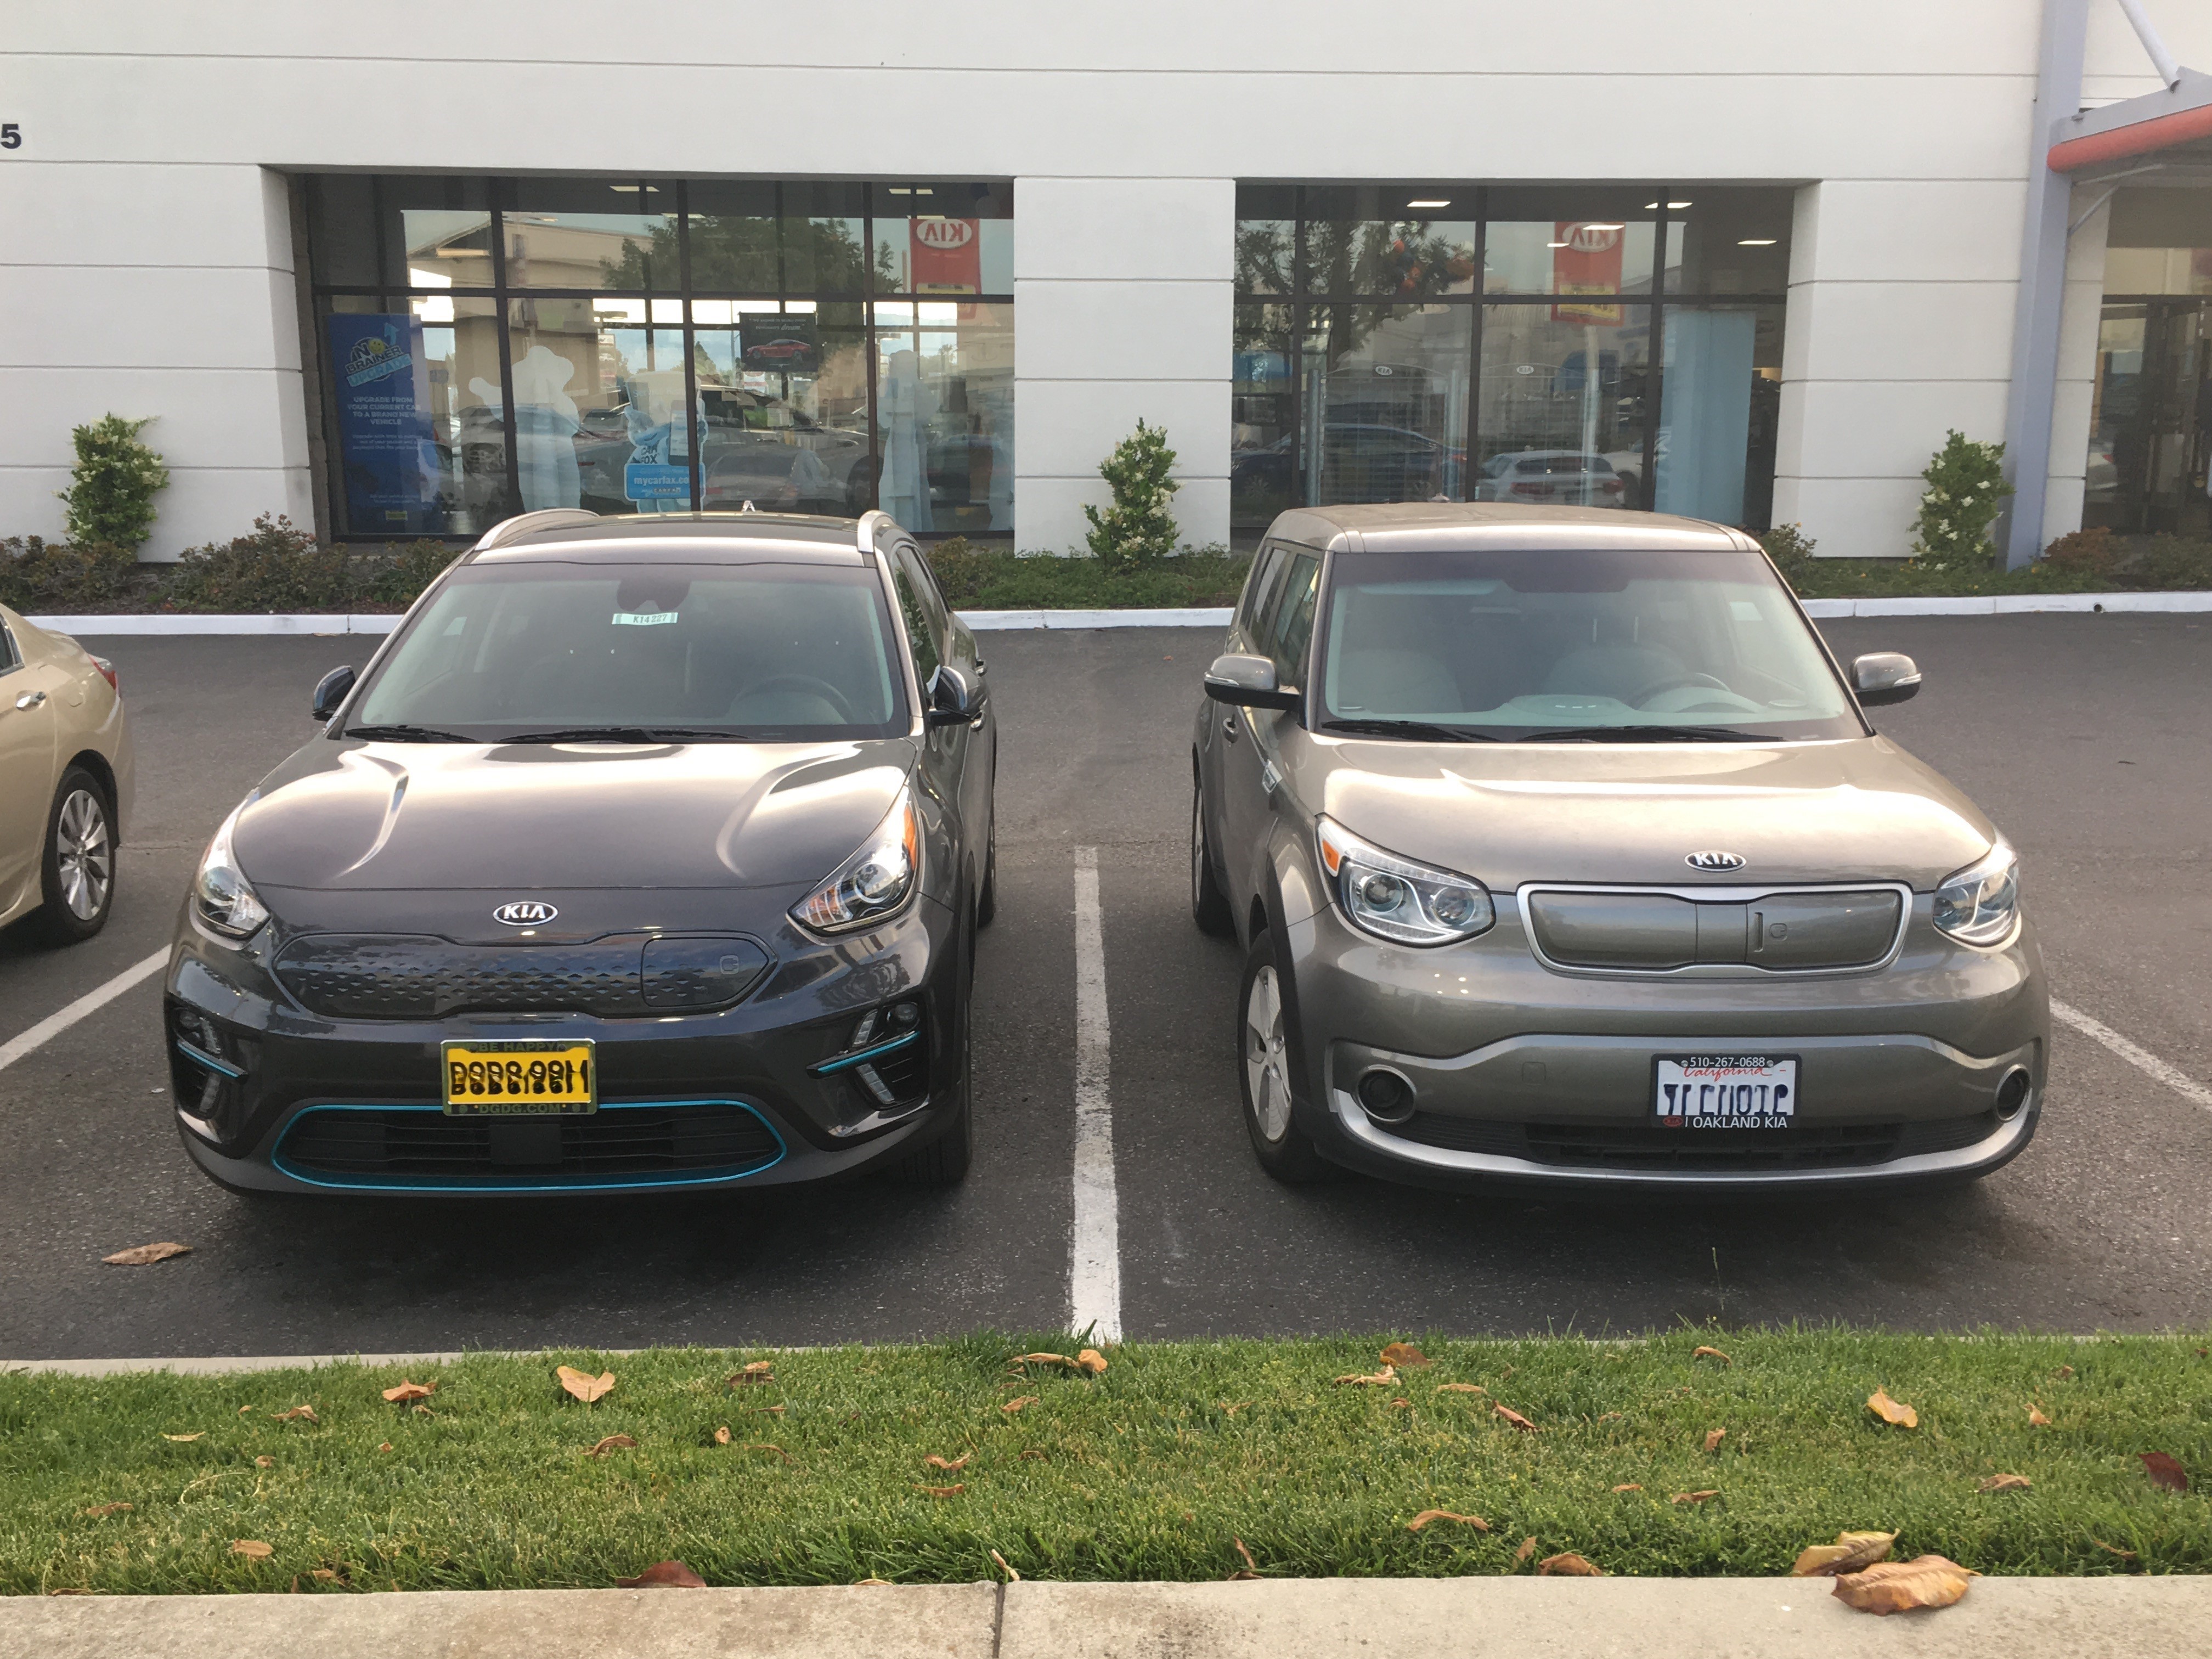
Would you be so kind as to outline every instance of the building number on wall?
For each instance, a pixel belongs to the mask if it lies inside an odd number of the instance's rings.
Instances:
[[[19,124],[13,122],[0,123],[0,149],[15,149],[21,147],[22,138]]]

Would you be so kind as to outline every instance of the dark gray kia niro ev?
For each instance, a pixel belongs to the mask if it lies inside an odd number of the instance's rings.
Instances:
[[[1619,509],[1479,503],[1319,508],[1284,513],[1269,529],[1198,711],[1191,836],[1192,906],[1201,929],[1239,937],[1247,949],[1237,1035],[1246,1128],[1261,1165],[1281,1180],[1312,1179],[1340,1165],[1431,1185],[1521,1181],[1598,1192],[1802,1193],[1977,1177],[2015,1157],[2036,1128],[2048,1059],[2048,994],[2011,848],[1971,799],[1869,723],[1863,709],[1912,696],[1921,678],[1909,657],[1876,652],[1840,668],[1756,542],[1724,526]]]
[[[912,538],[881,512],[853,520],[753,513],[611,518],[556,508],[502,522],[429,586],[363,672],[335,669],[313,692],[320,732],[258,784],[214,835],[181,909],[166,981],[165,1032],[180,1135],[191,1159],[218,1182],[244,1193],[535,1194],[768,1185],[881,1167],[927,1183],[959,1181],[970,1160],[969,997],[975,933],[994,910],[993,803],[995,728],[973,638],[949,611]]]

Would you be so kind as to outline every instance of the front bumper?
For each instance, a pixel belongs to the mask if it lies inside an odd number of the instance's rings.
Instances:
[[[268,971],[268,945],[233,948],[184,918],[167,976],[164,1022],[179,1137],[196,1165],[222,1185],[252,1191],[424,1196],[542,1195],[757,1187],[847,1176],[914,1149],[951,1126],[963,1100],[966,983],[951,913],[927,897],[882,927],[828,944],[791,931],[763,942],[775,963],[743,1000],[719,1011],[620,1019],[570,1013],[466,1013],[424,1021],[333,1019],[304,1009]],[[440,1096],[441,1042],[582,1039],[595,1042],[600,1106],[588,1115],[496,1118],[447,1116]],[[919,1024],[894,1044],[880,1036],[856,1053],[851,1038],[864,1014],[918,1002]]]
[[[2019,1154],[2033,1134],[2042,1109],[2048,1052],[2048,1004],[2033,938],[2027,930],[1998,951],[1961,947],[1935,932],[1920,895],[1893,960],[1867,973],[1792,975],[1752,969],[1728,977],[1677,978],[1558,972],[1529,950],[1515,902],[1502,897],[1494,928],[1464,946],[1427,951],[1389,945],[1352,929],[1332,906],[1286,927],[1305,1084],[1298,1091],[1302,1124],[1328,1157],[1383,1177],[1440,1186],[1525,1184],[1592,1191],[1762,1194],[1954,1181],[1988,1173]],[[1797,1120],[1790,1129],[1713,1131],[1662,1127],[1652,1109],[1654,1058],[1663,1054],[1744,1052],[1796,1054],[1800,1061]],[[1408,1085],[1411,1099],[1382,1117],[1360,1104],[1359,1079],[1380,1067]]]

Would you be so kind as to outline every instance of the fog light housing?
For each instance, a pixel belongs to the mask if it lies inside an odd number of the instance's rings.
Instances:
[[[2027,1102],[2032,1090],[2032,1078],[2027,1070],[2024,1067],[2014,1069],[2002,1079],[1996,1090],[1995,1102],[1996,1110],[2001,1118],[2008,1120],[2017,1115]]]
[[[1401,1121],[1411,1115],[1415,1098],[1411,1084],[1398,1073],[1379,1067],[1367,1071],[1358,1080],[1356,1093],[1363,1109],[1371,1119],[1390,1122]]]

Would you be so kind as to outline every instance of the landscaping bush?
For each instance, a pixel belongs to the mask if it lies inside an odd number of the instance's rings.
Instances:
[[[1092,529],[1086,540],[1092,554],[1109,574],[1144,568],[1173,555],[1178,531],[1169,504],[1180,486],[1170,475],[1176,453],[1167,447],[1164,428],[1151,428],[1140,417],[1133,434],[1121,441],[1098,469],[1113,490],[1114,504],[1103,513],[1087,504],[1083,510]]]
[[[130,549],[112,544],[51,543],[34,536],[0,539],[0,601],[21,611],[67,612],[115,599],[125,592],[141,568]]]
[[[177,609],[223,612],[278,612],[343,609],[352,599],[354,584],[346,554],[340,549],[319,545],[311,533],[295,528],[287,517],[262,514],[250,534],[186,550],[168,580],[164,599]]]
[[[1811,574],[1815,539],[1803,535],[1801,524],[1791,523],[1776,526],[1757,538],[1781,574],[1795,588],[1801,586],[1802,579]]]
[[[2002,476],[2002,444],[1972,441],[1952,429],[1922,475],[1928,486],[1922,497],[1912,549],[1913,558],[1924,568],[1951,570],[1976,568],[1988,564],[1990,556],[1990,532],[2012,489]]]
[[[169,476],[161,457],[139,440],[137,434],[153,417],[129,421],[111,413],[98,422],[72,429],[76,458],[70,489],[57,494],[65,505],[65,519],[71,542],[79,545],[109,544],[133,552],[146,538],[155,515],[152,496],[168,484]]]
[[[951,538],[928,549],[929,562],[949,602],[957,609],[1000,610],[1218,607],[1234,604],[1249,567],[1249,556],[1232,553],[1224,547],[1184,548],[1141,568],[1110,568],[1101,559],[1081,555],[1018,554],[1010,550],[978,549],[962,538]]]
[[[461,555],[462,550],[436,540],[424,538],[401,545],[388,554],[371,556],[363,560],[358,584],[362,599],[379,605],[407,607]]]
[[[2109,530],[2102,527],[2080,529],[2054,539],[2045,550],[2039,562],[2053,574],[2103,578],[2112,575],[2118,556]]]

